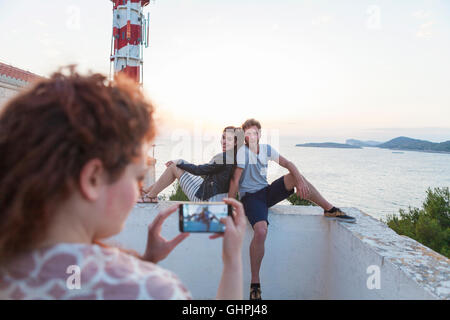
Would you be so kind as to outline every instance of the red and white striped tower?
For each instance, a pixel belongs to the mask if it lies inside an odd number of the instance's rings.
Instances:
[[[114,6],[113,11],[113,33],[111,47],[111,64],[114,68],[114,73],[123,72],[140,84],[143,82],[143,47],[147,48],[149,44],[149,27],[150,13],[146,18],[144,14],[144,7],[148,5],[151,0],[111,0]]]

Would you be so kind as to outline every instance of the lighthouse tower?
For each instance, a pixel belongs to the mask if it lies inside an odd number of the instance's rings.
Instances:
[[[111,43],[111,57],[110,55],[111,66],[114,70],[114,74],[119,72],[124,73],[141,85],[143,84],[143,49],[149,47],[149,30],[150,14],[144,15],[144,9],[150,2],[150,0],[111,0],[113,3],[113,33]],[[147,165],[149,169],[146,174],[144,181],[143,188],[147,190],[155,181],[155,169],[156,159],[147,155]]]
[[[149,43],[149,27],[150,13],[146,18],[144,14],[144,7],[148,5],[151,0],[111,0],[113,3],[113,34],[111,44],[111,65],[114,69],[114,73],[123,72],[133,79],[138,83],[143,84],[143,49],[148,47]]]

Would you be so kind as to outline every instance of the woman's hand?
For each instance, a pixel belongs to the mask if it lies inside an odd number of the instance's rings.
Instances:
[[[175,166],[179,164],[181,161],[181,159],[176,159],[178,160],[172,160],[168,161],[165,165],[167,166],[165,167],[170,167],[171,165],[175,165]]]
[[[165,164],[167,168],[174,164],[174,162],[173,161],[169,161]]]
[[[244,209],[242,203],[234,199],[228,198],[222,200],[233,207],[233,218],[229,217],[220,220],[226,225],[224,233],[210,236],[210,239],[215,239],[223,236],[223,251],[222,256],[224,264],[222,275],[217,293],[216,299],[225,300],[239,300],[243,298],[243,279],[242,256],[242,245],[246,227],[246,221]]]
[[[182,233],[173,239],[169,241],[165,239],[160,235],[163,223],[168,216],[177,211],[179,204],[170,207],[160,212],[149,227],[148,232],[148,238],[146,251],[142,259],[149,262],[157,263],[162,260],[166,258],[173,249],[180,243],[189,236],[189,233]]]
[[[223,237],[223,251],[222,255],[224,264],[232,264],[241,259],[242,246],[243,240],[245,234],[246,226],[246,221],[244,209],[242,203],[234,199],[229,198],[225,198],[223,201],[227,204],[231,205],[233,208],[232,219],[230,216],[226,218],[222,218],[221,222],[225,224],[225,232],[212,235],[209,239],[214,239],[218,238]]]

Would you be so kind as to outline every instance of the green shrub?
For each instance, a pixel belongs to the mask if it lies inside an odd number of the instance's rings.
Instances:
[[[399,215],[388,215],[386,222],[388,226],[401,235],[405,235],[416,240],[421,243],[446,257],[450,258],[450,192],[448,187],[445,188],[436,188],[433,190],[428,187],[426,199],[421,209],[408,207],[410,208],[406,211],[400,208]]]
[[[176,190],[170,194],[169,199],[171,201],[189,201],[188,197],[186,195],[181,188],[180,184],[177,182],[174,189]]]
[[[287,199],[292,205],[296,205],[311,206],[317,206],[316,204],[305,199],[300,198],[296,193],[292,193]]]

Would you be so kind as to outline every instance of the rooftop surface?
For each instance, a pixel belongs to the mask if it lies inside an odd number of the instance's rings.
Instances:
[[[28,71],[23,70],[10,65],[5,64],[0,61],[0,80],[11,84],[20,85],[20,84],[24,85],[31,82],[41,79],[42,77]]]
[[[362,212],[356,208],[344,208],[347,213],[357,218],[356,225],[325,219],[320,208],[288,205],[276,205],[270,209],[269,218],[270,225],[266,243],[266,252],[261,269],[263,299],[450,299],[450,260],[412,239],[397,234],[383,223]],[[195,299],[211,299],[215,296],[222,268],[221,255],[221,240],[209,240],[206,234],[191,234],[191,236],[181,243],[161,265],[176,273],[191,291]],[[157,204],[137,204],[128,219],[123,231],[110,242],[143,253],[147,236],[147,227],[159,211],[175,203],[170,201]],[[244,275],[244,288],[249,287],[250,279],[248,247],[252,237],[252,228],[248,224],[243,251]],[[163,228],[163,236],[170,239],[179,234],[177,212],[167,219]]]

